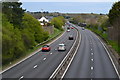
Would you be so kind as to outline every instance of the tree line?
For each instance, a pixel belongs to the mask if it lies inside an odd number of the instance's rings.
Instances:
[[[2,5],[2,15],[1,13],[2,17],[2,65],[4,65],[8,64],[13,61],[21,57],[26,55],[28,51],[29,50],[34,48],[37,44],[42,42],[48,39],[49,37],[49,33],[44,30],[40,24],[40,22],[31,15],[25,12],[25,10],[21,8],[22,3],[20,2],[3,2]],[[51,24],[52,25],[54,25],[54,27],[62,31],[63,29],[62,30],[62,25],[66,24],[65,23],[65,22],[64,18],[59,16],[60,17],[56,17],[52,19]]]
[[[26,55],[26,53],[29,49],[33,49],[35,45],[44,41],[47,39],[48,39],[49,35],[47,31],[46,33],[42,28],[42,27],[38,21],[33,17],[29,14],[25,13],[25,9],[24,11],[21,7],[22,3],[18,2],[4,2],[2,5],[2,63],[3,65],[8,64],[8,63],[21,57],[22,56]]]
[[[120,1],[119,1],[115,3],[114,3],[109,11],[109,13],[107,14],[92,14],[94,13],[90,14],[84,14],[74,15],[70,20],[71,22],[79,25],[81,23],[87,23],[87,26],[83,26],[93,31],[98,34],[105,39],[108,43],[108,44],[112,45],[112,46],[119,54],[120,56]]]

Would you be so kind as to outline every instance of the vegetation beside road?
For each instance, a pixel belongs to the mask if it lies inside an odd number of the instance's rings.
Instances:
[[[114,5],[113,3],[113,6],[109,12],[108,16],[109,17],[105,19],[105,17],[100,19],[100,24],[96,24],[96,25],[91,24],[87,26],[89,29],[98,34],[107,41],[107,43],[113,47],[118,53],[120,56],[120,21],[119,23],[120,17],[120,11],[118,10],[120,7],[120,0],[118,3],[117,1]],[[100,31],[98,27],[101,27],[101,29]]]
[[[43,30],[42,26],[41,26],[39,21],[29,14],[25,13],[23,9],[20,6],[23,4],[19,2],[6,2],[2,4],[2,35],[2,66],[11,65],[11,61],[13,63],[20,59],[26,57],[24,56],[28,55],[35,50],[41,47],[41,45],[36,47],[35,47],[36,45],[54,37],[63,32],[61,24],[62,25],[64,24],[63,19],[64,21],[64,18],[58,17],[55,18],[62,21],[55,23],[53,22],[56,20],[52,21],[53,24],[57,26],[55,26],[54,34],[52,34],[50,35],[47,31]]]
[[[103,38],[105,38],[103,39],[107,41],[106,42],[114,48],[118,53],[120,56],[120,10],[119,12],[120,5],[120,1],[115,3],[114,3],[111,9],[112,10],[110,10],[108,15],[102,14],[93,14],[95,13],[87,14],[83,14],[73,15],[75,16],[71,15],[73,16],[69,19],[70,21],[71,22],[80,26],[85,27],[88,29],[89,29],[94,32],[98,34]],[[88,26],[84,25],[81,25],[82,23],[86,23],[87,25]]]
[[[25,55],[22,56],[17,59],[12,61],[13,62],[9,62],[11,63],[9,64],[2,65],[2,68],[3,70],[14,64],[15,64],[20,61],[26,57],[30,55],[37,50],[41,48],[44,44],[36,46],[31,49],[27,50]],[[64,31],[62,31],[58,29],[54,28],[54,34],[49,35],[49,38],[46,40],[50,40],[45,43],[45,44],[50,42],[56,38],[57,37],[61,35]],[[51,41],[51,39],[52,39],[52,40]]]
[[[54,27],[60,30],[63,30],[62,26],[65,24],[65,20],[64,17],[60,16],[56,17],[54,17],[51,21],[52,25],[54,25]]]
[[[104,39],[107,43],[107,44],[112,46],[118,53],[120,56],[120,44],[119,46],[117,41],[109,40],[108,38],[108,34],[106,33],[102,33],[104,32],[94,29],[90,28],[86,28],[89,29],[97,34]]]
[[[3,32],[2,37],[2,63],[4,65],[10,63],[10,62],[15,60],[22,56],[24,56],[26,54],[27,50],[32,49],[33,49],[33,48],[35,45],[44,41],[47,39],[48,39],[49,35],[47,31],[46,33],[39,24],[39,22],[30,15],[26,14],[24,14],[23,19],[23,20],[22,24],[23,28],[18,28],[15,26],[12,25],[14,24],[11,24],[5,16],[6,15],[3,15],[2,20],[2,34]]]

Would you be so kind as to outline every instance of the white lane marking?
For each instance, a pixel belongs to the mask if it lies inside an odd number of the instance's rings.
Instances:
[[[67,67],[60,80],[62,80],[66,73],[72,62],[75,56],[76,55],[81,42],[81,36],[80,32],[78,32],[80,35],[80,39],[78,43],[79,45],[77,47],[77,51],[76,49],[75,53],[72,58]]]
[[[92,48],[91,49],[92,51]]]
[[[92,62],[94,59],[91,59]]]
[[[91,70],[93,70],[93,67],[91,67]]]
[[[42,59],[45,60],[46,60],[46,58]]]
[[[64,58],[57,68],[56,70],[55,68],[55,70],[49,78],[48,80],[51,80],[52,77],[53,79],[53,77],[60,67],[63,63],[64,61],[71,51],[73,47],[74,46],[72,46],[70,50]],[[61,78],[61,80],[64,76],[69,67],[67,67],[67,68],[63,74]],[[78,48],[80,46],[81,38],[81,33],[80,36],[80,40],[78,44],[80,45],[76,48]],[[75,53],[72,58],[70,63],[69,64],[68,66],[70,66],[71,61],[72,62],[73,58],[75,55]],[[75,44],[75,42],[77,41],[75,41],[73,45],[76,45]],[[77,35],[78,37],[78,34]],[[77,52],[76,51],[76,53],[77,53]]]
[[[36,68],[38,66],[36,65],[32,68]]]
[[[50,54],[52,54],[51,52]]]
[[[95,38],[99,38],[98,39],[103,46],[109,57],[115,70],[120,80],[120,75],[113,61],[112,57],[111,57],[109,52],[105,46],[105,44],[101,41],[99,37],[92,32],[91,33],[97,37]]]
[[[90,54],[93,55],[93,53]]]
[[[111,57],[109,52],[105,46],[105,44],[100,40],[98,36],[95,35],[99,40],[103,46],[109,57],[115,70],[120,80],[120,75],[113,61],[112,57]]]
[[[41,51],[41,48],[37,50],[34,52],[30,54],[32,55],[30,55],[18,62],[19,63],[14,64],[1,72],[0,70],[0,74],[1,74],[10,69],[16,66],[24,61],[28,59],[40,51]],[[49,45],[55,42],[56,41],[65,34],[66,31],[64,31],[61,35],[48,44]]]
[[[23,76],[22,76],[18,79],[20,80],[25,77]]]

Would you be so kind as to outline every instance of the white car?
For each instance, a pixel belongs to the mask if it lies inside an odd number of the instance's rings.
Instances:
[[[63,44],[59,44],[58,49],[58,51],[65,51],[66,50],[65,45],[66,44],[61,43]]]
[[[68,32],[70,32],[69,28],[67,31]]]

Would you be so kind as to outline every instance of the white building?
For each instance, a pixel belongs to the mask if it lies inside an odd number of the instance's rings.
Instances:
[[[45,25],[45,23],[49,23],[49,20],[44,17],[41,18],[37,20],[39,21],[41,25]]]

